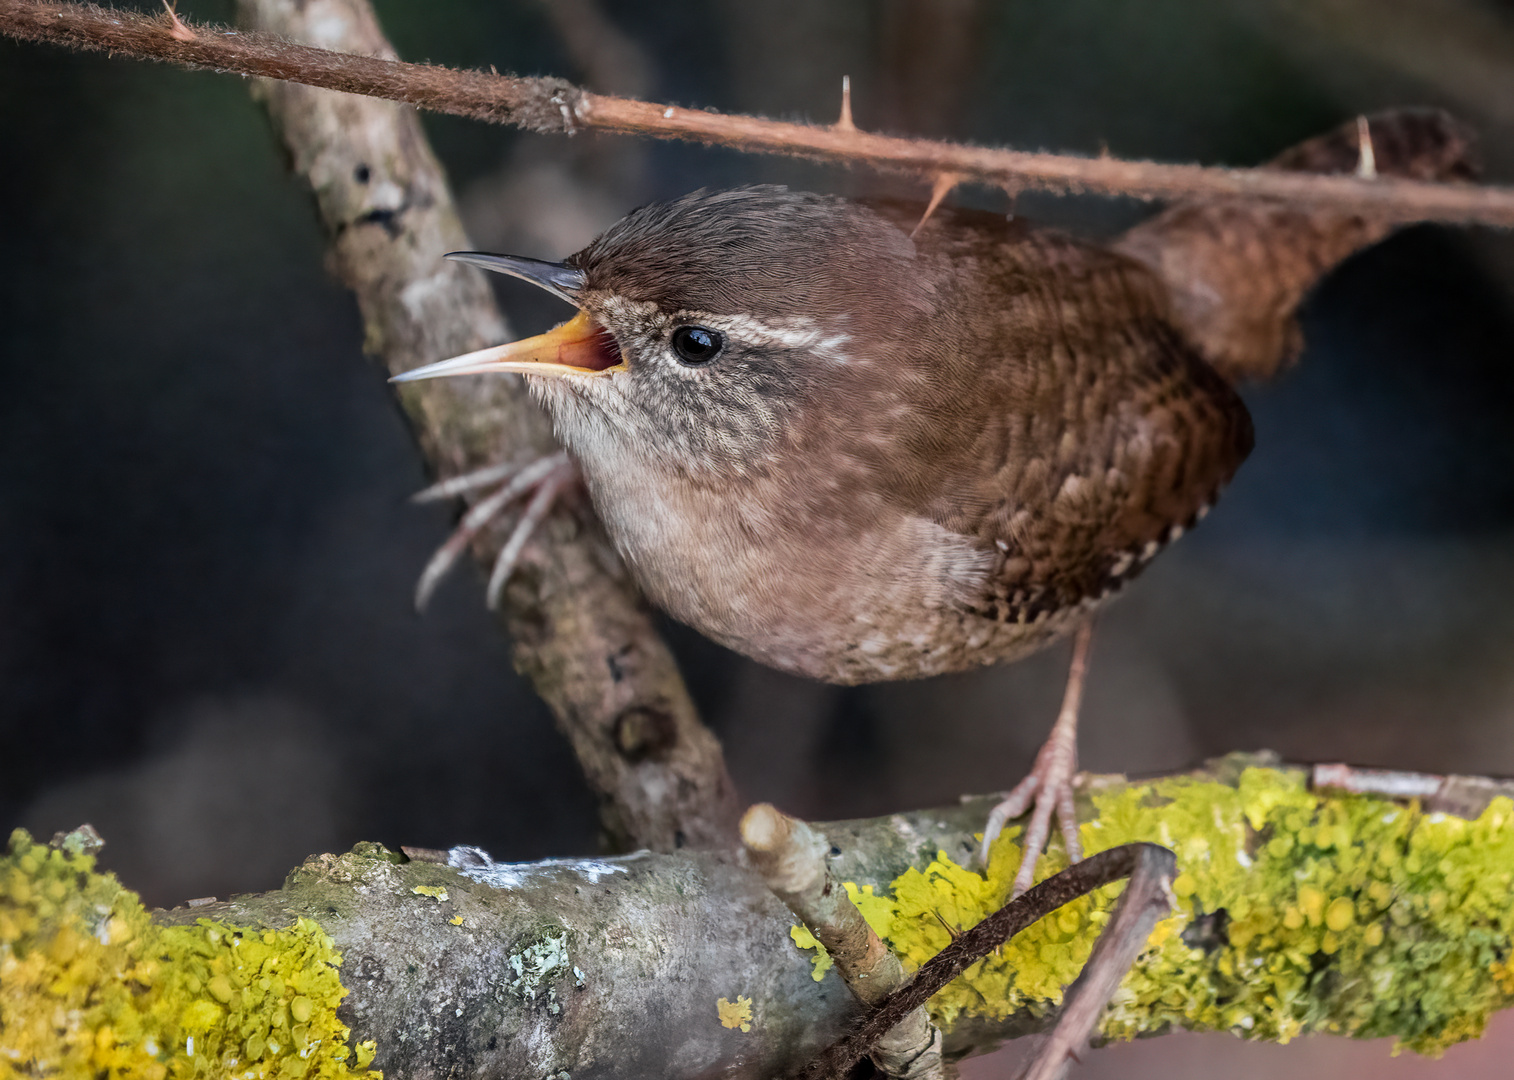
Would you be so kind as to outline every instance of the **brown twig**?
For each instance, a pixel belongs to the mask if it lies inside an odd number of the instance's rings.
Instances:
[[[1507,793],[1508,783],[1483,777],[1452,774],[1444,775],[1392,770],[1361,768],[1339,763],[1313,765],[1310,784],[1316,789],[1333,789],[1391,798],[1420,800],[1425,811],[1453,813],[1459,816],[1476,815],[1496,794]]]
[[[893,993],[851,1033],[831,1046],[804,1069],[802,1077],[818,1079],[844,1076],[869,1049],[904,1016],[925,1004],[931,997],[978,960],[1057,908],[1098,888],[1141,872],[1142,888],[1126,890],[1134,903],[1122,902],[1110,924],[1108,936],[1115,941],[1113,960],[1104,960],[1097,968],[1102,977],[1124,956],[1121,950],[1152,908],[1149,895],[1155,882],[1170,880],[1176,860],[1171,852],[1155,844],[1127,844],[1097,853],[1031,888],[956,938],[917,972],[911,982]],[[1047,1051],[1068,1049],[1074,1042],[1072,1033],[1064,1032],[1063,1043],[1052,1042]],[[1092,973],[1101,955],[1097,949],[1087,968]],[[1100,1000],[1092,1011],[1094,1021],[1105,1002]],[[1083,1008],[1076,1016],[1079,1026],[1089,1009]],[[1125,914],[1126,909],[1140,913],[1139,917]],[[1136,940],[1137,945],[1145,940],[1144,932]],[[1086,1005],[1098,994],[1089,993]]]
[[[828,841],[804,822],[784,815],[769,804],[756,804],[745,813],[739,829],[748,857],[773,892],[810,930],[827,951],[847,987],[864,1005],[877,1006],[904,984],[906,976],[902,964],[867,923],[840,880],[831,873],[827,859]],[[882,1075],[917,1080],[942,1080],[955,1074],[941,1057],[942,1037],[922,1006],[907,1011],[867,1050]]]
[[[1067,994],[1057,1023],[1024,1075],[1023,1080],[1062,1080],[1070,1060],[1075,1060],[1078,1052],[1087,1047],[1099,1020],[1121,982],[1143,950],[1158,920],[1170,913],[1175,901],[1170,885],[1176,872],[1176,856],[1166,848],[1145,844],[1136,846],[1130,881],[1115,909],[1112,919],[1100,935],[1080,977]]]
[[[44,0],[0,0],[0,32],[17,38],[276,79],[409,103],[423,108],[546,132],[569,132],[592,129],[730,146],[749,151],[804,157],[927,175],[956,172],[966,181],[1019,190],[1032,189],[1170,199],[1232,197],[1263,198],[1370,214],[1392,222],[1429,220],[1514,226],[1514,189],[1342,175],[1311,175],[1264,169],[1231,169],[1014,151],[868,133],[836,125],[814,126],[669,106],[589,93],[557,78],[525,78],[336,53],[262,34],[195,25],[190,41],[173,36],[168,18]]]

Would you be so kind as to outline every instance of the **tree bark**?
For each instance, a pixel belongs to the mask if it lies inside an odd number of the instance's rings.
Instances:
[[[717,740],[700,722],[668,648],[586,505],[557,513],[537,533],[505,594],[502,619],[514,645],[514,662],[549,705],[601,802],[607,834],[614,849],[724,848],[733,845],[737,803]],[[508,332],[482,272],[441,258],[448,251],[469,248],[447,184],[412,108],[390,102],[266,79],[256,89],[290,155],[293,170],[311,186],[330,242],[330,268],[354,292],[365,324],[365,349],[391,374],[508,339]],[[514,376],[397,383],[396,390],[432,472],[453,476],[500,461],[535,459],[557,451],[547,420]],[[391,61],[394,55],[366,0],[238,0],[244,22],[281,39]],[[510,532],[502,523],[487,531],[474,553],[490,566]]]

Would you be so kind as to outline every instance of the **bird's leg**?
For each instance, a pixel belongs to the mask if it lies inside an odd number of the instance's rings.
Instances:
[[[548,513],[559,494],[579,478],[577,467],[565,452],[561,451],[525,464],[496,465],[441,481],[412,497],[417,502],[435,501],[498,484],[499,488],[471,506],[449,538],[431,558],[418,581],[415,600],[418,609],[423,609],[439,582],[477,534],[512,503],[530,494],[530,499],[495,562],[487,593],[489,607],[497,607],[500,594],[532,533]]]
[[[1081,849],[1075,812],[1072,782],[1077,770],[1076,728],[1092,635],[1091,620],[1078,628],[1064,698],[1058,718],[1030,773],[991,812],[985,827],[981,851],[982,862],[987,865],[990,848],[1008,820],[1021,816],[1033,805],[1035,810],[1023,836],[1021,865],[1010,894],[1015,897],[1030,888],[1037,859],[1048,838],[1053,814],[1058,818],[1070,864],[1081,860]]]

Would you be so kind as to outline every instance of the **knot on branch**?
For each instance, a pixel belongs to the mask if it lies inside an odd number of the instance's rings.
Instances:
[[[575,134],[579,127],[579,118],[585,95],[583,91],[564,79],[553,77],[543,77],[529,80],[512,79],[514,93],[520,95],[512,100],[503,101],[497,115],[497,119],[517,124],[534,132]]]
[[[666,760],[677,741],[677,725],[673,715],[664,707],[637,705],[626,709],[614,721],[614,739],[616,747],[623,758],[633,764],[648,760]]]

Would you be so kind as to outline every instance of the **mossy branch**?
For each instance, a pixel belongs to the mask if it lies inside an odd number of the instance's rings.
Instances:
[[[370,1063],[390,1075],[619,1076],[775,1075],[800,1066],[856,1019],[859,1006],[758,876],[710,854],[687,853],[501,866],[474,849],[453,849],[445,863],[411,860],[373,844],[307,860],[278,891],[147,916],[131,893],[92,871],[88,854],[48,851],[18,833],[0,867],[0,1073],[87,1075],[132,1062],[162,1078],[282,1066],[313,1045],[308,1075],[344,1075]],[[1176,914],[1160,922],[1101,1022],[1102,1037],[1118,1040],[1183,1026],[1281,1042],[1312,1031],[1389,1038],[1426,1053],[1478,1034],[1492,1012],[1514,1002],[1514,785],[1483,783],[1481,806],[1459,803],[1471,818],[1377,796],[1310,789],[1308,771],[1235,755],[1194,774],[1133,784],[1115,776],[1082,778],[1083,842],[1093,852],[1134,840],[1158,841],[1177,853]],[[1012,829],[996,848],[986,875],[967,868],[988,800],[819,828],[836,851],[831,864],[875,929],[912,970],[1002,903],[1020,858]],[[1089,954],[1118,888],[1064,906],[967,971],[930,1003],[951,1055],[971,1053],[1044,1026]],[[1041,877],[1062,866],[1057,850],[1042,860]]]
[[[556,78],[527,78],[401,62],[388,55],[347,55],[262,34],[236,31],[81,4],[26,0],[0,0],[0,32],[18,38],[281,80],[404,102],[427,109],[546,132],[607,131],[728,146],[749,152],[794,156],[1004,187],[1170,199],[1242,196],[1364,213],[1392,222],[1440,221],[1514,226],[1514,190],[1394,179],[1312,175],[1261,169],[1231,169],[1015,151],[867,133],[847,122],[830,125],[798,124],[593,94]]]

